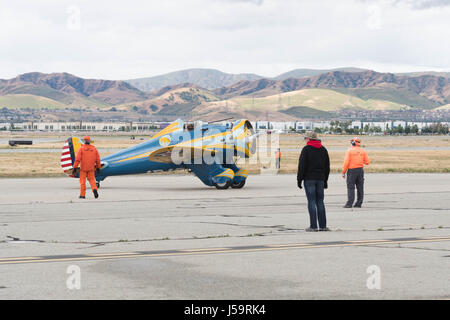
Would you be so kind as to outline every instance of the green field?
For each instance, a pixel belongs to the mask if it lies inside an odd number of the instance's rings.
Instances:
[[[317,109],[306,107],[301,106],[291,107],[285,110],[279,111],[285,114],[300,118],[306,117],[307,118],[319,118],[324,119],[331,118],[336,115],[335,114],[330,112],[322,111]]]
[[[337,92],[354,96],[360,98],[364,100],[374,99],[391,101],[396,103],[415,107],[419,107],[429,109],[435,108],[439,106],[439,103],[430,100],[414,92],[405,90],[390,88],[338,88],[333,90]]]
[[[10,95],[0,96],[0,108],[6,107],[10,109],[27,108],[38,109],[47,108],[51,109],[62,108],[66,108],[67,105],[51,99],[43,97],[26,94],[14,94]]]
[[[324,89],[304,89],[260,98],[245,97],[241,97],[229,99],[230,103],[244,109],[250,110],[254,109],[280,111],[293,107],[302,106],[317,109],[323,111],[331,112],[346,108],[356,108],[368,110],[399,110],[408,106],[385,100],[373,99],[369,99],[365,100],[351,95],[338,92],[334,90]]]
[[[5,108],[14,109],[24,108],[39,109],[45,108],[52,109],[60,109],[72,107],[111,107],[107,104],[102,102],[89,99],[90,98],[67,96],[59,98],[64,98],[63,101],[59,101],[46,97],[29,94],[7,94],[9,95],[0,96],[0,108],[7,107]]]

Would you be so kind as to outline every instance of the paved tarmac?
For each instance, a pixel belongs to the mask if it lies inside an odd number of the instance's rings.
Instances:
[[[297,188],[295,175],[251,175],[243,189],[218,190],[204,186],[196,177],[187,175],[149,175],[109,178],[104,181],[97,201],[89,191],[86,200],[78,200],[78,181],[69,178],[29,179],[0,179],[0,299],[450,299],[450,174],[366,174],[366,198],[362,209],[344,209],[346,190],[344,179],[337,175],[331,175],[326,195],[327,220],[332,232],[304,232],[309,222],[304,191]]]

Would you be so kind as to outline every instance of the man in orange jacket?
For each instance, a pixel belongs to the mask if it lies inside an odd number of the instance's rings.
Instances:
[[[364,174],[363,167],[370,164],[370,160],[365,150],[360,147],[361,141],[359,138],[356,137],[351,140],[352,147],[347,151],[344,162],[343,166],[342,175],[344,179],[347,172],[347,187],[348,199],[346,204],[345,204],[344,208],[351,208],[352,206],[356,208],[360,208],[362,205],[364,193]],[[353,205],[355,198],[355,184],[357,191],[357,202]]]
[[[83,139],[85,143],[82,145],[77,153],[75,161],[73,167],[75,171],[80,164],[80,199],[85,199],[86,189],[86,178],[87,178],[92,189],[94,194],[95,198],[98,198],[98,194],[96,182],[95,177],[95,170],[99,171],[101,166],[100,157],[98,151],[95,147],[90,144],[90,137],[86,135]]]

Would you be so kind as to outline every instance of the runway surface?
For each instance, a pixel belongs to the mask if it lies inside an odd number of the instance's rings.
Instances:
[[[97,201],[88,191],[88,200],[78,200],[78,180],[66,178],[32,179],[0,179],[0,299],[407,299],[450,299],[450,174],[366,174],[366,198],[362,209],[344,209],[346,192],[344,180],[339,175],[331,175],[326,195],[327,220],[332,232],[304,232],[309,222],[304,191],[297,188],[295,175],[251,175],[243,189],[218,190],[204,186],[195,176],[153,175],[110,178],[104,181]],[[73,265],[79,269],[80,289],[69,288],[68,283]],[[374,265],[379,269],[380,289],[368,287]]]

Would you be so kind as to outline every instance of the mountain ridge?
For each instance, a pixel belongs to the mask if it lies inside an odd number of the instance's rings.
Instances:
[[[352,67],[338,67],[340,68],[320,69],[315,69],[301,68],[288,71],[273,77],[269,77],[251,73],[242,73],[236,74],[230,73],[226,73],[216,69],[200,68],[187,69],[175,71],[168,73],[155,76],[124,80],[132,85],[145,92],[151,92],[167,86],[176,85],[183,83],[191,83],[206,89],[211,90],[227,87],[240,81],[252,81],[265,79],[270,80],[286,80],[290,78],[294,78],[298,79],[307,77],[311,77],[332,72],[338,71],[354,73],[366,72],[370,71],[375,72],[375,71],[368,69]],[[394,75],[415,77],[424,75],[441,76],[446,78],[450,78],[450,72],[445,72],[426,71],[422,72],[393,73]]]
[[[167,86],[176,85],[182,83],[191,83],[206,89],[213,89],[225,85],[230,85],[241,80],[256,80],[264,77],[258,75],[249,73],[235,74],[226,73],[215,69],[199,68],[192,69],[185,69],[151,77],[147,77],[127,80],[124,80],[139,89],[146,92],[151,92]]]
[[[0,107],[39,109],[107,109],[133,112],[142,116],[169,117],[191,117],[195,114],[208,118],[214,115],[223,116],[228,113],[237,116],[267,117],[266,113],[282,119],[290,119],[295,115],[305,114],[316,115],[343,109],[376,110],[406,110],[410,108],[448,110],[440,107],[450,105],[450,78],[427,74],[412,76],[399,75],[392,73],[381,73],[370,70],[341,68],[357,72],[333,71],[308,77],[292,78],[281,80],[262,78],[254,80],[241,80],[226,87],[210,90],[188,82],[165,86],[151,92],[144,92],[124,81],[118,80],[84,79],[68,73],[54,73],[48,74],[37,72],[26,73],[7,80],[0,80]]]
[[[148,96],[143,92],[124,81],[118,80],[84,79],[68,73],[52,73],[48,74],[37,72],[32,72],[23,74],[8,80],[0,79],[0,95],[15,94],[32,94],[52,99],[61,102],[71,104],[70,97],[86,98],[95,101],[112,105],[132,101],[140,100]]]
[[[298,79],[290,78],[283,80],[262,79],[253,81],[241,81],[231,86],[214,90],[213,92],[225,98],[229,98],[233,96],[242,96],[251,95],[257,97],[267,96],[273,94],[311,88],[333,89],[342,88],[348,88],[352,89],[361,88],[386,88],[404,91],[412,92],[440,105],[450,103],[450,79],[444,77],[440,77],[429,75],[423,75],[415,77],[403,76],[398,76],[392,73],[380,73],[373,71],[366,71],[354,73],[338,71],[331,72],[311,77],[306,77]]]

